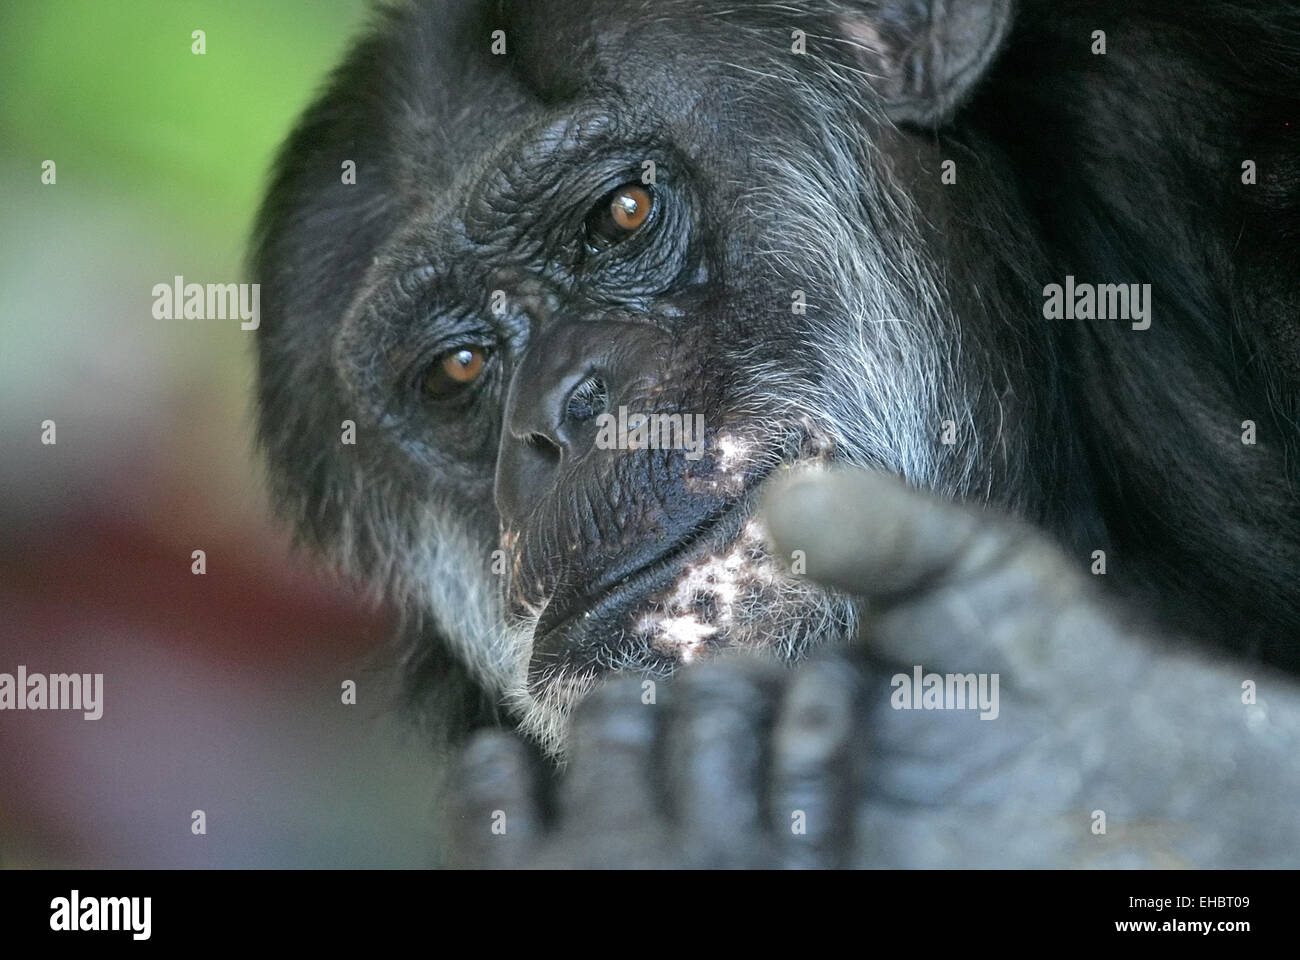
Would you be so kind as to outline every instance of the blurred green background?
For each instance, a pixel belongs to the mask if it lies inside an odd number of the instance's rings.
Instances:
[[[0,620],[0,672],[104,672],[105,714],[99,722],[64,713],[0,712],[0,863],[6,866],[287,866],[422,865],[428,858],[430,780],[421,750],[393,728],[381,669],[387,615],[290,552],[286,530],[269,517],[249,427],[253,337],[234,320],[159,320],[152,317],[152,286],[180,275],[196,283],[242,282],[246,239],[275,148],[368,15],[361,0],[8,0],[0,5]],[[188,829],[194,808],[208,812],[209,834],[195,838]],[[340,705],[343,679],[359,681],[358,706]],[[191,574],[191,550],[207,551],[208,573]],[[46,419],[57,424],[57,444],[39,442]],[[56,162],[57,183],[40,181],[45,160]],[[194,30],[205,31],[206,53],[192,53]]]
[[[150,295],[140,279],[163,280],[178,272],[204,283],[238,278],[247,233],[274,149],[366,15],[360,0],[10,0],[0,6],[0,177],[4,187],[0,303],[6,323],[3,375],[5,410],[61,387],[48,382],[45,361],[83,352],[83,337],[104,334],[109,354],[123,349],[150,317],[135,308]],[[242,393],[241,339],[227,329],[194,324],[173,342],[158,345],[213,388]],[[40,184],[40,163],[54,159],[59,180],[53,188]],[[206,54],[193,54],[191,33],[206,31]],[[143,332],[154,338],[161,332],[149,323]]]

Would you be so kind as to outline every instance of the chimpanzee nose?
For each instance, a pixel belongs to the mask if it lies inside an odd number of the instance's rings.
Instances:
[[[595,444],[602,413],[610,412],[614,397],[623,397],[657,371],[656,331],[640,323],[606,322],[570,322],[554,325],[533,340],[513,377],[508,393],[495,481],[497,508],[507,521],[522,521],[550,494],[560,468],[583,458]]]

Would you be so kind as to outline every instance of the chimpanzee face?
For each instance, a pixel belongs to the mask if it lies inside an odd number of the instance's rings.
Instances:
[[[424,3],[387,14],[290,140],[264,214],[256,269],[265,288],[261,370],[262,431],[282,498],[307,536],[423,614],[545,745],[558,747],[570,705],[610,670],[661,674],[721,649],[743,647],[795,659],[811,644],[848,638],[858,615],[852,602],[801,581],[798,557],[772,557],[754,511],[763,482],[791,465],[839,460],[875,465],[954,494],[985,488],[993,470],[972,440],[958,453],[940,443],[943,422],[973,423],[1012,372],[1009,362],[969,366],[982,334],[952,319],[959,298],[941,292],[955,267],[928,226],[939,189],[913,181],[940,168],[935,146],[890,121],[934,122],[960,98],[971,78],[910,83],[912,31],[985,55],[1000,37],[913,23],[868,4],[790,6],[547,2],[512,4]]]

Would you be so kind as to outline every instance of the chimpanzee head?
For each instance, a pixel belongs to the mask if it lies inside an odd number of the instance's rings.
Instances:
[[[973,161],[956,184],[943,182],[943,162],[956,148],[938,133],[976,92],[1008,29],[1010,0],[761,3],[524,0],[401,4],[382,12],[286,144],[262,215],[254,262],[264,301],[260,342],[260,425],[279,501],[308,542],[429,618],[441,638],[544,745],[558,749],[570,705],[610,670],[660,674],[724,648],[747,648],[795,659],[812,644],[848,638],[859,615],[852,602],[800,580],[798,557],[773,558],[755,516],[757,494],[771,476],[796,464],[841,461],[878,467],[952,496],[997,499],[1025,513],[1037,509],[1041,479],[1026,466],[1039,458],[1044,344],[989,292],[1006,285],[998,252],[1018,222],[996,171]]]

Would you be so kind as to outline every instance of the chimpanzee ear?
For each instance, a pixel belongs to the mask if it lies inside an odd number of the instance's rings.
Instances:
[[[838,19],[844,38],[854,45],[859,63],[871,75],[873,86],[884,101],[887,114],[896,122],[932,127],[947,122],[966,100],[995,59],[1014,19],[1014,0],[861,0],[841,7]]]

